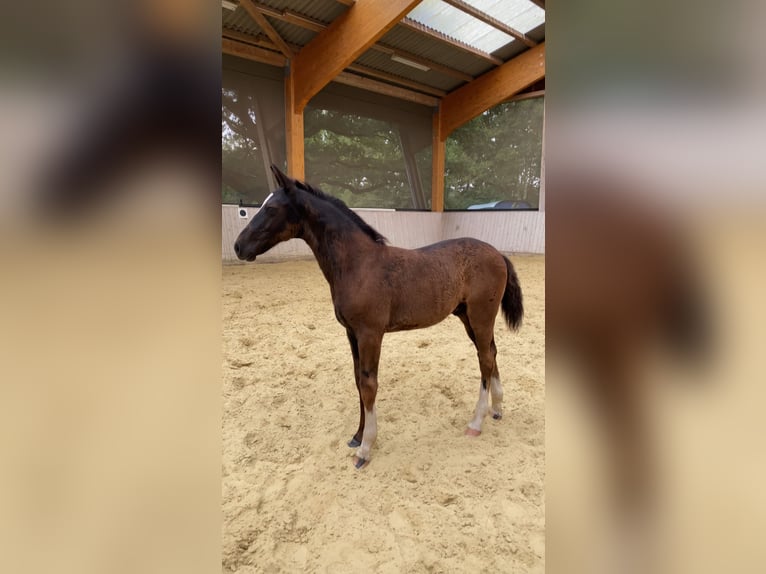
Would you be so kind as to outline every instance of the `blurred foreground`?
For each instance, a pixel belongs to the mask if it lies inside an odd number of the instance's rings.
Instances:
[[[766,524],[766,462],[762,445],[766,422],[760,411],[764,403],[763,344],[766,339],[766,165],[763,161],[766,127],[766,75],[763,68],[764,44],[753,31],[754,22],[763,20],[763,7],[752,4],[720,5],[679,2],[616,4],[584,2],[551,7],[547,12],[546,175],[546,347],[547,567],[552,572],[763,572],[766,561],[761,535]],[[709,34],[715,28],[729,30],[725,37]]]
[[[0,572],[211,572],[220,568],[220,151],[219,144],[220,8],[213,3],[164,1],[72,3],[4,6],[0,22],[3,50],[0,59],[0,256],[0,466]]]

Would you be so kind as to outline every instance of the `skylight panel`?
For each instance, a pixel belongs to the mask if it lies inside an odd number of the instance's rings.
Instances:
[[[440,0],[425,0],[408,14],[409,18],[451,37],[485,52],[491,53],[514,40],[511,36]],[[545,19],[545,12],[528,0],[463,0],[468,4],[523,33],[528,32],[543,23]]]

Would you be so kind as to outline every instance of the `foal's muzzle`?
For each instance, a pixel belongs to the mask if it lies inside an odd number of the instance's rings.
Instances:
[[[245,260],[251,262],[255,260],[256,256],[255,252],[250,254],[246,253],[244,247],[237,240],[234,245],[234,249],[235,253],[240,260]]]

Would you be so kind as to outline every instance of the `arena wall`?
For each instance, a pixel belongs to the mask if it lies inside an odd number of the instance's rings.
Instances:
[[[407,248],[416,248],[445,239],[467,236],[479,238],[508,253],[544,253],[545,237],[545,213],[536,211],[520,212],[510,211],[500,212],[415,212],[371,209],[356,209],[357,213],[389,240],[390,244]],[[237,205],[222,205],[222,259],[226,262],[238,261],[232,247],[239,232],[258,211],[257,207],[246,207],[248,218],[240,218]],[[303,240],[291,240],[276,246],[258,259],[265,261],[271,261],[311,257],[312,253]]]

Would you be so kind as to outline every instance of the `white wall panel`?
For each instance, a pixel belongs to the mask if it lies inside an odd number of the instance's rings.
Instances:
[[[442,238],[447,239],[463,237],[474,237],[487,242],[504,252],[541,254],[545,252],[545,213],[534,211],[484,211],[480,212],[443,212],[443,225]]]
[[[545,237],[545,212],[402,212],[364,209],[356,211],[362,218],[386,237],[392,245],[408,248],[416,248],[445,239],[463,237],[476,237],[493,245],[503,252],[530,253],[544,253]],[[222,205],[222,260],[227,261],[237,261],[232,245],[241,230],[258,211],[256,207],[247,208],[249,219],[241,219],[238,214],[239,207],[232,205]],[[303,240],[291,240],[275,247],[261,256],[261,260],[272,260],[313,257],[311,251]]]

